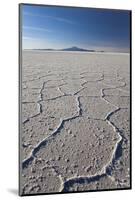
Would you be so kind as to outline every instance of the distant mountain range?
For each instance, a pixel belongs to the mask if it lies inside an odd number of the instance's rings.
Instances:
[[[35,50],[48,51],[74,51],[87,52],[97,52],[94,50],[90,50],[81,48],[74,46],[73,47],[62,49],[32,49]],[[102,52],[104,51],[99,51]]]
[[[77,46],[74,46],[70,48],[60,49],[63,51],[79,51],[90,52],[94,52],[96,50],[91,50],[75,47]]]

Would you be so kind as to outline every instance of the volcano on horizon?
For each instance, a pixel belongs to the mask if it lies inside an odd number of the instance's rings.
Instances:
[[[90,52],[94,52],[96,50],[90,50],[81,48],[74,46],[73,47],[62,49],[62,51],[81,51]]]
[[[93,50],[85,49],[74,46],[71,47],[62,49],[54,49],[48,48],[50,49],[46,48],[48,49],[32,49],[34,50],[38,50],[51,51],[75,51],[88,52],[95,52],[95,50]]]

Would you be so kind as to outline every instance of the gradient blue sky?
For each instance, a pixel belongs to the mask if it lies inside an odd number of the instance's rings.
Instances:
[[[71,8],[39,6],[27,5],[22,5],[22,43],[23,49],[50,48],[60,49],[75,46],[82,48],[98,50],[117,51],[123,51],[121,52],[129,51],[130,41],[130,11],[117,11],[96,9],[80,8]]]

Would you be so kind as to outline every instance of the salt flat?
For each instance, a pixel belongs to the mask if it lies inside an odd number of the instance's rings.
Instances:
[[[47,193],[92,190],[126,188],[130,188],[130,55],[125,53],[102,53],[58,52],[32,51],[23,51],[22,56],[22,106],[21,161],[22,165],[21,176],[21,188],[22,194]]]

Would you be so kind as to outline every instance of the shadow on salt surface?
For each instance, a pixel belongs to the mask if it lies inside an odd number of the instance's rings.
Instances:
[[[70,191],[70,187],[71,189],[74,185],[75,184],[81,184],[79,185],[83,184],[87,184],[99,181],[101,178],[106,177],[106,176],[104,173],[103,175],[99,175],[92,177],[78,177],[75,179],[68,180],[66,183],[65,181],[64,188],[62,191],[63,192],[69,192]],[[76,191],[75,189],[74,191]]]
[[[121,147],[122,143],[122,140],[120,144],[119,142],[119,146],[118,144],[115,154],[115,157],[113,161],[113,164],[115,164],[115,163],[122,155],[122,145]]]

